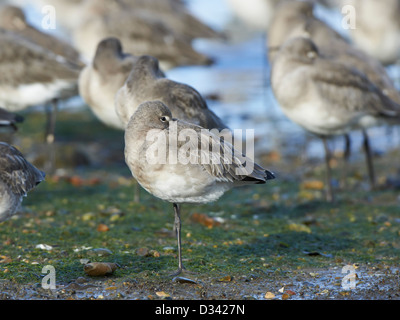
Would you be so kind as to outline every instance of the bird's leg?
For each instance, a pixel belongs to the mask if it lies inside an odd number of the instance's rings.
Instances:
[[[45,140],[47,144],[48,148],[48,157],[46,165],[46,171],[52,173],[55,169],[55,148],[54,144],[55,136],[55,131],[56,119],[58,108],[58,99],[53,99],[50,106],[47,106],[46,111],[47,118],[46,129],[46,133]]]
[[[47,106],[46,109],[47,120],[46,127],[46,134],[45,139],[46,143],[51,144],[54,142],[55,136],[55,129],[56,119],[58,108],[58,99],[53,99],[51,102],[50,106]]]
[[[134,196],[134,200],[136,203],[140,203],[140,186],[138,182],[136,180],[135,191]]]
[[[182,262],[182,258],[181,235],[181,226],[180,209],[179,205],[175,203],[173,203],[175,217],[174,228],[176,231],[178,247],[178,270],[174,273],[170,275],[172,276],[176,276],[182,273],[182,272],[191,273],[185,269]]]
[[[173,203],[174,212],[175,218],[174,224],[174,228],[176,232],[177,237],[178,249],[178,271],[171,275],[174,276],[180,274],[184,270],[182,262],[181,245],[181,226],[180,209],[179,205],[175,203]]]
[[[351,150],[351,140],[349,134],[345,134],[344,136],[345,140],[345,146],[343,155],[344,167],[343,171],[342,172],[342,179],[343,187],[346,187],[347,185],[346,180],[348,169],[350,156]]]
[[[351,150],[351,140],[349,134],[346,134],[344,135],[345,139],[345,148],[343,157],[346,163],[349,161]]]
[[[374,169],[372,156],[372,152],[369,141],[368,135],[365,129],[362,129],[363,139],[363,144],[366,158],[368,173],[370,182],[370,186],[371,190],[375,189],[376,187],[376,183]]]
[[[327,189],[326,200],[329,202],[333,202],[334,200],[333,187],[332,189],[331,177],[330,158],[330,152],[326,138],[327,137],[322,137],[322,139],[325,151],[326,172],[326,179]]]

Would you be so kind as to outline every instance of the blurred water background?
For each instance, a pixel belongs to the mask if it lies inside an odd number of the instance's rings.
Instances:
[[[215,59],[215,63],[211,66],[191,66],[179,67],[168,71],[167,76],[171,79],[191,85],[195,88],[207,99],[209,106],[219,116],[233,129],[254,129],[257,153],[266,153],[275,150],[286,156],[298,156],[299,152],[309,158],[321,158],[324,153],[320,140],[307,133],[301,128],[287,119],[280,109],[272,93],[269,82],[270,67],[266,57],[266,37],[264,33],[253,29],[237,18],[225,0],[187,0],[187,6],[191,12],[216,30],[224,31],[228,37],[227,41],[198,39],[194,43],[195,49],[208,55]],[[381,153],[400,146],[400,129],[396,127],[380,127],[370,129],[369,132],[374,152]],[[332,9],[317,5],[315,14],[342,34],[347,36],[346,31],[340,27],[342,17],[338,8]],[[25,9],[28,21],[40,28],[41,26],[42,13],[34,6],[21,0],[21,4]],[[353,132],[352,137],[352,157],[362,157],[361,147],[362,137],[360,132]],[[86,107],[79,96],[64,103],[62,107],[74,110]],[[388,71],[398,86],[400,71],[399,66],[390,66]],[[342,137],[337,137],[331,141],[332,148],[343,151],[344,141]],[[59,27],[54,30],[48,30],[58,36],[65,37]]]

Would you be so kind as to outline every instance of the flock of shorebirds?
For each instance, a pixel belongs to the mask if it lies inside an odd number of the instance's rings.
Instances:
[[[178,245],[178,274],[182,272],[180,203],[202,203],[216,200],[232,187],[251,184],[262,184],[274,178],[274,174],[260,166],[215,132],[205,133],[205,129],[231,130],[208,106],[201,94],[191,86],[168,79],[165,72],[177,66],[188,65],[211,65],[212,59],[196,51],[190,43],[197,38],[225,39],[225,35],[215,31],[190,14],[181,0],[52,0],[58,21],[65,28],[72,45],[28,24],[23,9],[12,5],[1,7],[0,14],[0,125],[14,127],[22,119],[13,113],[31,106],[48,104],[46,140],[50,146],[53,142],[58,101],[79,94],[101,122],[125,133],[125,160],[134,177],[142,187],[155,196],[173,204]],[[400,94],[383,66],[396,62],[400,57],[400,0],[324,0],[324,4],[350,3],[356,10],[360,25],[352,34],[354,41],[350,41],[314,15],[315,1],[275,0],[227,0],[239,16],[266,32],[271,84],[276,99],[287,117],[308,131],[320,137],[324,141],[327,169],[327,201],[334,201],[334,195],[331,184],[330,157],[327,141],[330,136],[343,135],[350,146],[349,133],[354,130],[362,130],[371,187],[375,187],[376,183],[367,128],[385,123],[400,124]],[[45,173],[28,162],[16,148],[1,141],[0,146],[0,222],[12,216],[18,209],[23,197],[45,178]],[[153,163],[145,156],[152,147],[147,138],[149,133],[163,134],[167,142],[172,134],[171,125],[179,132],[190,129],[197,134],[195,141],[191,141],[194,152],[190,156],[196,160],[189,163]],[[385,28],[385,22],[391,26],[384,39],[376,29]],[[213,148],[200,148],[205,141],[211,143]],[[203,155],[218,161],[201,162]],[[371,18],[370,13],[378,13],[385,16]],[[45,4],[45,0],[36,0],[39,7]],[[182,147],[185,141],[178,141],[176,148]],[[372,24],[371,39],[367,37]],[[231,161],[224,162],[226,154]]]

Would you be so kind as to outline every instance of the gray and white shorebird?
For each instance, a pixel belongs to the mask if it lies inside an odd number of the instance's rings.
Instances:
[[[133,10],[138,11],[143,15],[161,21],[166,25],[174,32],[183,36],[190,40],[198,38],[217,39],[223,38],[222,34],[201,21],[189,11],[185,3],[180,0],[130,0],[124,1],[118,0],[125,5],[126,10]],[[86,19],[88,14],[82,7],[87,5],[84,0],[51,0],[51,6],[54,7],[57,14],[57,22],[60,21],[61,27],[65,27],[66,32],[74,30],[79,26],[81,20]],[[34,3],[35,7],[39,10],[50,3],[46,0],[29,0],[30,3]],[[27,3],[28,0],[23,0],[22,3]],[[110,2],[115,0],[107,0]]]
[[[0,28],[13,32],[18,35],[35,44],[42,47],[67,60],[72,64],[76,64],[76,66],[81,68],[85,65],[81,60],[79,52],[70,44],[61,39],[41,30],[36,28],[27,21],[24,11],[19,7],[11,5],[6,5],[1,7],[0,8]]]
[[[57,99],[67,98],[77,94],[77,80],[79,76],[80,68],[43,47],[35,44],[13,32],[2,29],[0,31],[0,105],[6,109],[13,112],[22,110],[31,106],[41,105]]]
[[[383,93],[396,102],[400,104],[400,94],[383,66],[378,60],[359,49],[350,43],[340,34],[314,15],[314,6],[313,1],[309,0],[300,1],[288,0],[281,3],[277,8],[276,13],[271,23],[268,34],[268,46],[270,49],[268,55],[270,62],[272,63],[280,47],[289,39],[297,37],[306,37],[311,39],[318,48],[320,55],[330,59],[335,60],[351,68],[355,68],[366,75],[375,85],[381,89]]]
[[[3,142],[0,142],[0,222],[1,222],[9,218],[16,213],[20,206],[24,196],[36,186],[45,179],[45,173],[38,169],[25,159],[22,153],[18,149]]]
[[[322,138],[324,142],[327,165],[327,183],[328,189],[327,200],[333,200],[333,195],[330,178],[329,155],[325,139],[331,136],[344,134],[356,129],[361,129],[366,138],[366,128],[383,123],[400,123],[400,105],[390,99],[372,82],[360,71],[334,60],[327,59],[320,55],[317,47],[309,38],[291,38],[282,46],[272,64],[271,81],[274,94],[287,117],[310,132],[315,134]],[[372,163],[372,158],[368,140],[364,138],[364,146],[366,150],[368,170],[373,188],[375,180]]]
[[[278,55],[279,49],[285,42],[292,38],[301,37],[305,37],[311,39],[318,49],[319,55],[347,66],[349,68],[356,69],[367,77],[374,85],[380,89],[383,94],[398,104],[400,104],[400,93],[382,65],[378,60],[352,45],[348,40],[321,20],[314,16],[314,3],[310,0],[298,1],[288,0],[283,2],[278,6],[274,17],[271,23],[268,34],[268,43],[269,49],[268,56],[271,63],[273,64],[274,58]],[[345,133],[346,142],[345,159],[347,159],[350,153],[350,137]],[[363,131],[364,141],[364,145],[370,145],[369,138],[366,131]],[[373,187],[375,184],[373,175],[370,171],[370,182]]]
[[[195,50],[190,42],[184,36],[177,34],[166,24],[155,16],[145,14],[139,10],[132,9],[128,1],[118,0],[111,1],[107,0],[86,0],[82,6],[83,16],[81,20],[73,32],[73,41],[75,45],[87,61],[91,61],[95,53],[98,42],[107,37],[114,37],[119,38],[126,51],[136,55],[141,55],[148,54],[157,57],[160,61],[162,70],[168,70],[177,66],[186,65],[209,65],[213,63],[213,59]]]
[[[93,61],[82,70],[79,77],[79,91],[80,95],[89,106],[98,119],[106,125],[120,130],[124,130],[125,126],[118,116],[114,105],[116,93],[124,84],[137,58],[136,56],[123,52],[122,45],[118,38],[111,37],[103,39],[99,43]]]
[[[66,70],[68,67],[69,75],[73,74],[73,80],[69,79],[67,83],[62,84],[63,88],[55,89],[64,91],[60,97],[60,92],[54,93],[50,85],[47,86],[47,94],[54,95],[49,99],[43,99],[40,104],[49,104],[46,110],[48,119],[47,127],[46,140],[51,143],[54,139],[54,134],[57,109],[57,100],[61,98],[68,98],[77,94],[77,79],[79,72],[84,66],[79,53],[72,45],[48,33],[42,31],[29,24],[26,18],[24,11],[19,7],[11,5],[5,5],[0,8],[0,28],[8,31],[17,38],[23,39],[32,44],[31,51],[35,47],[44,52],[49,56],[53,55],[52,59],[57,62]],[[22,102],[20,108],[24,108],[33,104]],[[46,75],[47,78],[55,78],[60,75],[56,73],[53,75]],[[20,85],[20,92],[25,88],[27,92],[31,91],[30,87],[26,88]],[[31,60],[28,59],[25,63],[28,66]],[[64,75],[61,75],[59,80],[63,80]],[[44,76],[45,68],[40,76]],[[27,67],[21,71],[25,73]],[[6,58],[2,55],[2,60]],[[3,44],[1,45],[7,45],[7,42]],[[30,74],[27,71],[27,76]],[[41,82],[46,84],[46,81]],[[17,52],[16,57],[19,56]],[[50,106],[49,102],[52,102]],[[35,58],[38,59],[37,55]]]
[[[0,29],[0,106],[12,112],[16,112],[32,106],[45,105],[52,104],[53,108],[47,114],[46,141],[51,148],[50,155],[54,155],[54,150],[53,146],[55,127],[57,105],[59,100],[69,98],[78,94],[78,88],[77,84],[79,73],[81,68],[47,49],[38,45],[11,31]],[[49,166],[54,167],[54,161],[50,158]]]
[[[132,10],[138,11],[145,17],[156,19],[162,22],[171,29],[174,33],[182,36],[190,41],[200,38],[207,39],[222,39],[225,37],[222,33],[215,30],[200,20],[189,11],[185,2],[181,0],[131,0],[125,1],[126,5]]]
[[[121,41],[114,37],[108,37],[99,42],[93,61],[89,64],[81,71],[78,82],[80,95],[100,121],[108,126],[121,131],[125,130],[126,125],[117,114],[115,103],[115,96],[117,92],[124,84],[138,58],[131,54],[123,52]],[[139,202],[140,187],[138,185],[135,194],[135,201]],[[160,69],[156,72],[159,77],[165,77],[164,73]]]
[[[118,91],[115,98],[115,105],[117,113],[126,127],[131,117],[141,103],[146,101],[159,100],[166,104],[171,111],[174,117],[199,125],[208,129],[216,129],[220,130],[228,128],[218,116],[210,109],[209,109],[205,100],[197,90],[188,85],[174,81],[160,75],[160,70],[158,60],[154,57],[146,55],[138,57],[124,85]]]
[[[178,269],[174,276],[185,271],[182,263],[181,244],[181,230],[180,203],[206,203],[218,200],[225,192],[234,187],[251,184],[264,184],[267,180],[274,179],[274,174],[258,165],[251,159],[242,153],[234,149],[232,145],[222,140],[210,131],[198,126],[172,117],[172,113],[167,106],[160,101],[148,101],[141,104],[131,118],[125,131],[125,160],[133,175],[143,188],[156,197],[173,204],[175,219],[174,227],[177,233],[178,251]],[[190,135],[190,142],[179,139],[183,135]]]

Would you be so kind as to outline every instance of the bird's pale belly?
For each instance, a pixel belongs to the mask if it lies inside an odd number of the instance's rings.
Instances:
[[[343,134],[349,131],[351,123],[343,120],[340,116],[330,113],[316,105],[308,104],[303,104],[297,108],[289,109],[285,109],[284,112],[292,121],[298,124],[307,130],[315,134],[322,135],[336,135]]]
[[[179,166],[176,169],[174,165],[165,165],[162,170],[150,172],[147,175],[145,181],[138,181],[148,192],[163,200],[176,203],[205,203],[215,201],[221,197],[225,191],[229,189],[228,185],[225,183],[218,182],[201,169],[199,168],[198,172],[194,173],[192,170],[189,174],[175,172],[176,170],[185,171],[184,166]]]

